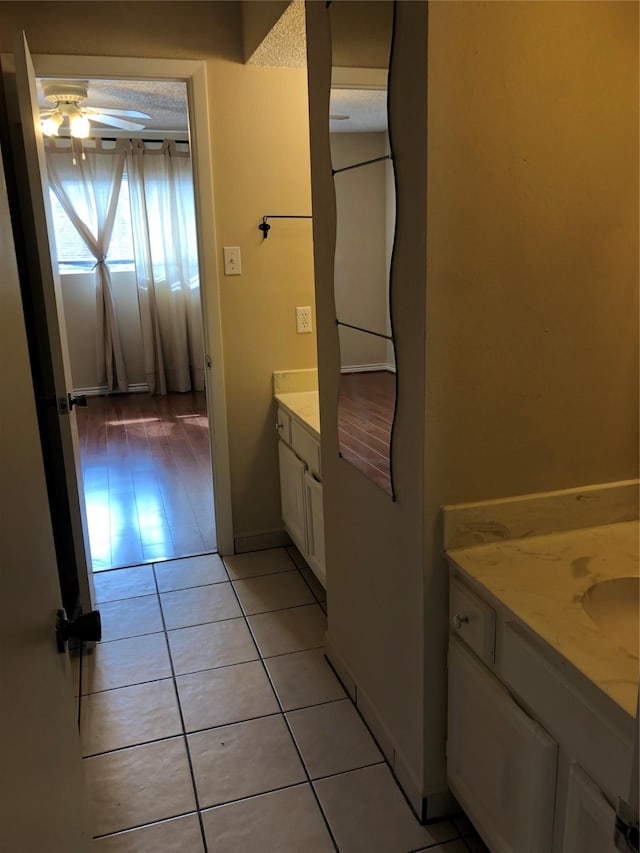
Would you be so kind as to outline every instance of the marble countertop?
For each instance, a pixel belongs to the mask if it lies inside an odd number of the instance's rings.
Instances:
[[[274,396],[276,401],[292,415],[304,423],[315,435],[318,440],[320,439],[320,419],[318,390],[312,390],[310,391],[296,391],[284,393],[276,393]]]
[[[610,578],[639,576],[638,550],[640,529],[637,521],[623,522],[447,550],[448,558],[492,597],[511,611],[514,616],[537,634],[631,716],[635,717],[638,688],[639,661],[605,636],[583,609],[581,602],[584,592],[595,583]]]

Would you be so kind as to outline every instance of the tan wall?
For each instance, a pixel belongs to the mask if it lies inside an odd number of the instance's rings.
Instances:
[[[395,436],[394,467],[397,503],[338,455],[336,416],[339,355],[333,296],[333,264],[335,213],[327,123],[330,76],[330,20],[323,4],[311,2],[307,4],[308,61],[311,135],[318,345],[328,597],[328,643],[358,683],[358,701],[373,709],[382,730],[393,739],[402,778],[412,777],[414,787],[421,787],[423,744],[423,620],[422,590],[423,540],[424,355],[426,206],[424,193],[426,113],[426,23],[425,4],[411,2],[404,5],[402,73],[395,84],[413,96],[396,115],[408,130],[396,142],[397,167],[404,191],[398,191],[398,223],[403,235],[397,246],[394,274],[402,286],[395,288],[394,313],[398,331],[397,360],[407,379],[401,390]],[[420,49],[424,58],[411,62]],[[349,64],[344,54],[339,61]]]
[[[425,492],[427,529],[425,619],[431,634],[425,648],[425,693],[445,707],[446,577],[440,554],[439,505],[633,478],[638,475],[638,5],[625,2],[565,3],[436,3],[430,5],[429,42],[427,349]],[[426,714],[425,767],[442,762],[442,748],[428,732],[445,728],[444,715]]]
[[[397,61],[392,81],[393,133],[399,178],[398,239],[393,300],[400,379],[394,457],[398,502],[392,505],[335,455],[335,406],[336,336],[331,327],[330,270],[332,194],[325,177],[327,155],[322,140],[330,38],[321,10],[308,3],[313,189],[318,311],[326,327],[319,337],[319,353],[329,608],[329,641],[350,669],[427,795],[445,786],[447,577],[441,549],[439,506],[448,502],[474,500],[630,478],[638,474],[638,308],[638,6],[630,3],[430,3],[428,75],[428,171],[425,175],[427,54],[423,3],[399,1]],[[411,464],[421,469],[420,484],[412,477]]]
[[[0,50],[10,50],[10,30],[24,27],[33,53],[109,54],[206,60],[213,153],[214,187],[229,431],[234,531],[237,536],[281,528],[277,458],[272,425],[275,418],[271,400],[271,371],[316,366],[315,335],[295,335],[295,305],[313,305],[312,231],[308,222],[276,223],[264,244],[256,225],[266,213],[310,213],[310,201],[306,71],[242,66],[242,37],[239,3],[165,2],[156,5],[145,2],[92,2],[81,7],[76,3],[0,3]],[[224,278],[220,264],[223,245],[241,246],[243,276]]]

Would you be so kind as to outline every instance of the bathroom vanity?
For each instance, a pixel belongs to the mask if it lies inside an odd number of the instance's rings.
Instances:
[[[638,687],[638,522],[623,520],[634,515],[632,490],[627,492],[630,506],[606,489],[562,494],[561,499],[578,509],[580,501],[614,503],[613,512],[603,512],[599,519],[613,518],[613,523],[549,532],[554,526],[553,512],[539,503],[527,522],[534,535],[517,535],[532,507],[506,508],[498,504],[445,508],[445,544],[450,574],[449,700],[447,759],[449,786],[493,853],[614,853],[614,828],[618,798],[628,799]],[[538,523],[534,512],[542,509]]]
[[[317,388],[303,390],[308,383],[309,377],[299,375],[316,371],[290,371],[286,373],[274,374],[274,396],[278,405],[276,427],[278,434],[278,446],[282,516],[285,528],[322,585],[326,586],[324,543],[324,522],[322,496],[319,405]]]

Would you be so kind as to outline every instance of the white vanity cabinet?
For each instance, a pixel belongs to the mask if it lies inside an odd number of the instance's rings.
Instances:
[[[324,525],[322,495],[320,445],[316,435],[302,421],[279,406],[276,425],[279,436],[278,448],[279,458],[282,517],[287,531],[320,582],[325,586]]]
[[[617,853],[612,836],[612,827],[615,823],[615,812],[597,787],[577,764],[573,763],[570,768],[568,783],[562,846],[562,853]]]
[[[557,756],[557,743],[522,710],[496,678],[466,649],[460,640],[453,638],[449,649],[449,731],[447,751],[448,774],[451,788],[494,853],[550,853],[553,829]]]
[[[548,649],[495,598],[483,596],[483,587],[469,582],[459,567],[452,565],[450,580],[449,702],[448,713],[447,766],[449,786],[493,853],[614,853],[615,795],[627,790],[632,745],[626,733],[611,716],[588,685],[572,674],[555,652]]]

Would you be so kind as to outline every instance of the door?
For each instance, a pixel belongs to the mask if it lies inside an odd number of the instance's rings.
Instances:
[[[80,470],[76,421],[69,394],[71,383],[60,283],[48,236],[51,228],[45,155],[40,130],[35,75],[24,32],[14,38],[14,58],[3,58],[2,67],[8,131],[5,159],[11,215],[18,249],[17,254],[25,313],[28,318],[27,330],[39,425],[63,603],[70,618],[79,608],[88,613],[94,605],[84,498],[78,474]]]
[[[304,475],[305,491],[305,501],[307,512],[308,548],[307,560],[314,573],[322,585],[326,587],[325,553],[324,542],[323,485],[307,470]]]
[[[598,788],[576,763],[572,763],[569,772],[565,820],[562,849],[562,853],[615,853],[614,832],[616,817],[615,812]]]
[[[282,518],[285,526],[291,537],[304,556],[307,554],[306,522],[304,495],[304,464],[289,447],[279,440],[278,444]]]
[[[0,469],[3,478],[0,493],[0,685],[0,749],[3,783],[0,801],[0,850],[48,853],[88,853],[92,846],[86,820],[85,790],[68,655],[58,653],[55,640],[55,621],[60,598],[54,547],[18,279],[1,155],[0,153],[0,379],[4,400],[11,403],[0,407]]]
[[[557,745],[549,735],[517,705],[508,692],[458,639],[451,636],[449,650],[449,683],[447,769],[450,788],[493,853],[548,853],[551,849],[555,799]]]

